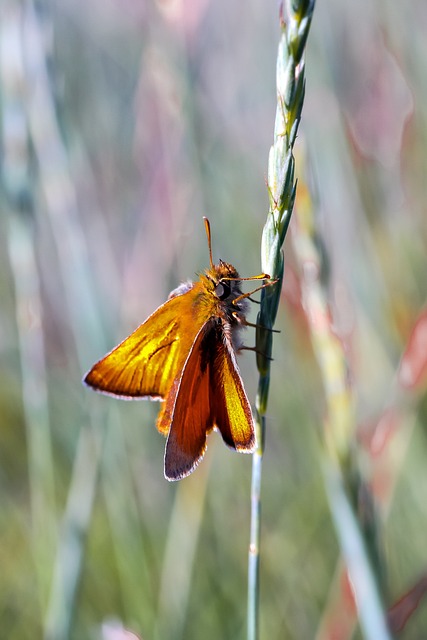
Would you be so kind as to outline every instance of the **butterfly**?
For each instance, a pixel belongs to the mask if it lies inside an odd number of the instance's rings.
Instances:
[[[203,458],[207,445],[207,436],[214,428],[219,431],[226,445],[240,452],[251,453],[256,448],[253,417],[236,360],[236,352],[243,348],[239,335],[242,328],[251,324],[246,321],[250,295],[266,286],[268,282],[249,293],[242,293],[241,280],[269,280],[269,275],[263,274],[249,278],[241,278],[233,266],[221,260],[215,265],[212,259],[211,237],[209,221],[204,217],[211,266],[200,275],[198,281],[181,283],[155,312],[128,337],[92,367],[83,381],[95,390],[126,399],[144,398],[163,401],[156,425],[159,432],[167,437],[164,461],[165,478],[173,482],[189,475]]]

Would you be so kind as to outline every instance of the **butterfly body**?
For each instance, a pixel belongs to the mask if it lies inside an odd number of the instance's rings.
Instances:
[[[128,337],[93,366],[83,381],[97,391],[125,399],[144,398],[163,401],[156,423],[157,429],[167,438],[165,454],[165,477],[169,480],[179,480],[189,475],[202,459],[206,449],[206,436],[213,429],[217,429],[228,446],[237,451],[252,453],[255,448],[255,437],[252,413],[236,361],[236,353],[241,349],[240,330],[245,327],[249,293],[242,293],[241,280],[270,280],[266,273],[248,278],[241,278],[233,266],[221,260],[215,265],[212,259],[211,238],[209,221],[204,218],[209,250],[210,267],[194,282],[184,282],[171,292],[167,300]],[[252,293],[267,286],[263,284]]]
[[[206,448],[206,436],[214,428],[219,430],[225,443],[233,449],[249,453],[254,450],[255,440],[252,414],[239,372],[235,356],[241,345],[239,333],[245,322],[248,305],[247,294],[242,294],[238,272],[231,264],[221,261],[215,266],[211,261],[211,266],[194,282],[183,283],[169,295],[168,300],[162,305],[124,341],[91,368],[84,381],[96,390],[124,398],[140,398],[159,399],[163,401],[156,426],[167,438],[165,457],[165,477],[170,480],[178,480],[190,474],[204,455]]]

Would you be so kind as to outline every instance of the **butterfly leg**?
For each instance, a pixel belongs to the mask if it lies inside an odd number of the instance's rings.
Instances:
[[[232,315],[238,322],[244,326],[249,327],[251,327],[257,329],[263,329],[267,331],[269,331],[273,333],[280,333],[280,330],[277,330],[272,328],[257,324],[247,321],[245,317],[241,316],[238,312],[233,312]]]
[[[248,298],[253,294],[265,288],[274,284],[279,280],[276,279],[274,280],[269,280],[268,282],[264,282],[263,284],[252,291],[247,293],[244,293],[232,300],[232,304],[235,305],[240,301],[246,298]],[[261,280],[261,276],[264,276],[263,280],[268,278],[265,274],[260,274],[262,275],[256,278]],[[248,278],[251,279],[256,279],[254,278]]]
[[[246,346],[242,345],[244,346],[239,347],[238,352],[245,350],[254,352],[258,355],[270,361],[271,361],[275,360],[272,357],[267,355],[255,347],[250,347]]]

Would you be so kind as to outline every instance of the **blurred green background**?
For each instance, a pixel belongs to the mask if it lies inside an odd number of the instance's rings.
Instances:
[[[214,257],[232,262],[243,276],[260,272],[260,237],[269,204],[265,182],[276,108],[275,65],[279,31],[277,2],[232,2],[225,0],[66,0],[31,2],[2,0],[0,7],[0,139],[1,145],[0,244],[0,636],[9,640],[113,638],[106,625],[123,625],[144,639],[245,638],[251,459],[226,450],[217,434],[210,435],[206,459],[190,478],[172,485],[163,479],[163,438],[154,430],[157,403],[120,401],[96,395],[80,384],[85,371],[163,302],[172,288],[209,265],[202,215],[211,221]],[[425,385],[421,382],[403,389],[396,371],[426,297],[427,189],[427,6],[424,0],[392,2],[327,0],[316,7],[306,57],[307,90],[299,141],[302,183],[312,186],[316,231],[325,258],[323,275],[334,327],[346,354],[357,429],[353,446],[360,472],[378,500],[378,520],[388,606],[427,573],[427,458]],[[288,237],[283,301],[275,338],[264,469],[261,575],[261,638],[301,639],[322,638],[322,625],[333,607],[339,550],[324,491],[320,457],[324,395],[300,297],[301,270]],[[427,638],[427,606],[421,604],[399,637],[409,639]],[[254,398],[257,380],[253,355],[247,351],[239,360],[249,397]],[[426,359],[427,345],[424,331],[411,358]],[[248,330],[246,342],[251,347],[255,337]]]

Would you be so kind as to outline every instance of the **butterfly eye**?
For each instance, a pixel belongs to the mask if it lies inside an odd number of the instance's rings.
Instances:
[[[230,285],[226,282],[222,281],[216,286],[215,291],[215,295],[220,299],[218,300],[223,300],[227,298],[230,295],[231,289]]]

